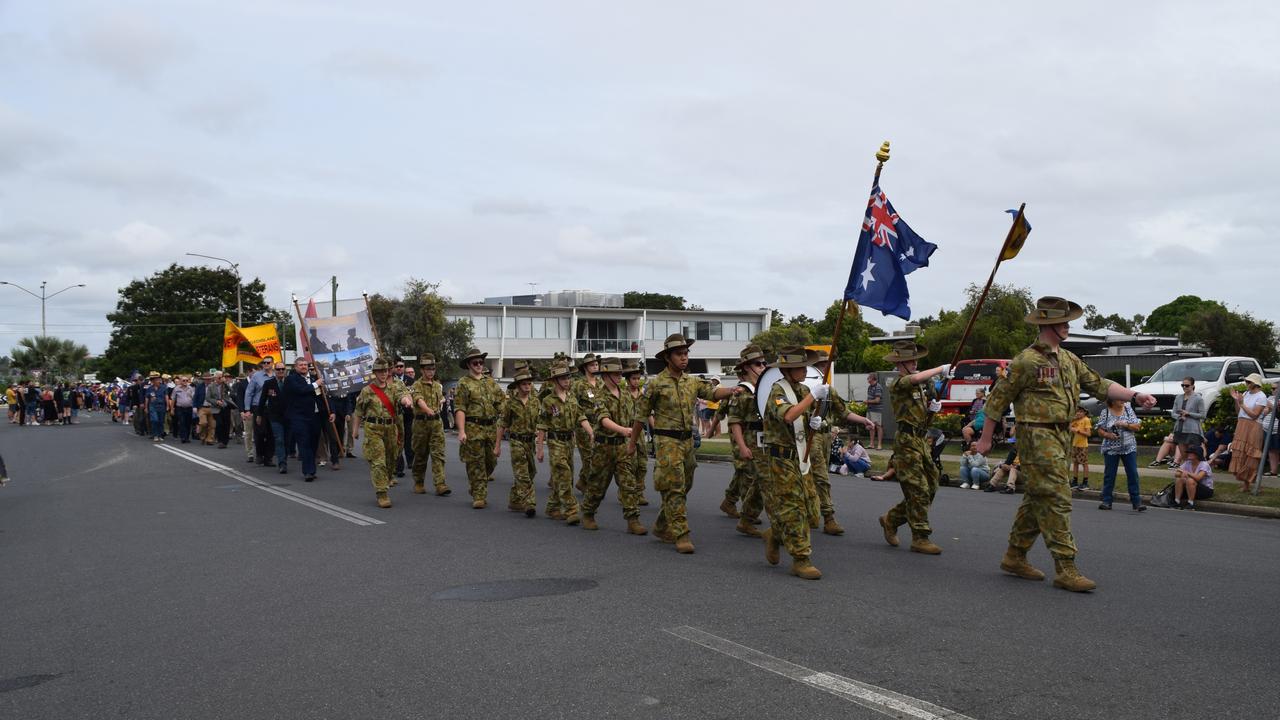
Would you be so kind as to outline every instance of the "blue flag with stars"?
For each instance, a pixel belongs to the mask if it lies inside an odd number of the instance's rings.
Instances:
[[[844,296],[846,300],[856,301],[859,305],[880,310],[884,314],[910,319],[909,295],[905,276],[919,268],[928,266],[930,257],[938,247],[916,234],[898,215],[882,190],[877,186],[872,190]]]

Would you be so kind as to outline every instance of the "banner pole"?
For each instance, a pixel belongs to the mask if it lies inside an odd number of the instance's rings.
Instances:
[[[367,314],[369,318],[370,328],[373,334],[376,347],[380,356],[385,356],[389,355],[381,341],[373,314],[369,302],[369,297],[367,292],[362,292],[362,296],[365,302]]]
[[[322,399],[324,405],[328,430],[336,440],[339,450],[339,457],[345,456],[346,451],[343,445],[342,440],[336,430],[336,426],[333,420],[329,418],[333,413],[328,397],[323,376],[315,362],[313,354],[307,338],[307,330],[304,317],[298,303],[297,297],[293,296],[292,300],[299,320],[301,330],[299,334],[302,339],[302,344],[305,349],[305,355],[310,365],[315,367],[320,378],[320,387]]]
[[[1015,231],[1022,224],[1026,203],[1022,203],[1014,219],[1008,234],[998,253],[995,263],[981,294],[967,322],[961,338],[956,347],[951,360],[951,365],[954,366],[960,359],[964,345],[968,338],[979,314],[987,298],[998,270],[1002,263],[1005,251],[1012,239]]]

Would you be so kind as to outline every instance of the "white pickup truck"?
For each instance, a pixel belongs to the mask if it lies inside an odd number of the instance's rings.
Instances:
[[[1180,384],[1184,377],[1195,378],[1195,388],[1205,400],[1208,411],[1218,399],[1220,391],[1225,387],[1242,383],[1245,377],[1252,373],[1268,377],[1255,358],[1231,356],[1219,356],[1172,361],[1162,367],[1152,375],[1142,379],[1142,383],[1132,389],[1157,397],[1158,407],[1148,410],[1134,408],[1139,415],[1167,415],[1172,408],[1175,397],[1183,392]]]

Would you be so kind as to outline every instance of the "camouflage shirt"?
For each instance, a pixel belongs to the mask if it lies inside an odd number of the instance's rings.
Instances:
[[[423,411],[417,404],[419,400],[423,401],[438,417],[443,405],[444,397],[442,385],[435,381],[428,381],[424,378],[419,378],[411,387],[409,391],[414,402],[414,412],[419,415],[423,415]]]
[[[594,384],[589,384],[583,377],[573,380],[570,389],[570,396],[578,402],[588,420],[592,425],[594,430],[599,430],[598,418],[596,414],[596,406],[600,399],[606,392],[603,382],[598,376]]]
[[[629,388],[624,387],[621,391],[623,396],[620,413],[621,419],[614,417],[614,421],[625,427],[632,427],[636,421],[644,423],[648,420],[647,416],[641,416],[642,406],[646,401],[646,396],[642,387],[638,394],[633,396]]]
[[[923,432],[929,426],[928,411],[929,399],[927,389],[927,383],[914,384],[909,381],[909,376],[900,375],[892,384],[889,389],[889,397],[894,416],[897,423],[910,425],[918,431]]]
[[[554,391],[541,401],[541,412],[537,425],[537,430],[559,432],[571,432],[581,427],[581,422],[585,416],[580,406],[570,392],[563,400]]]
[[[630,405],[627,398],[628,392],[621,388],[616,396],[603,384],[595,394],[594,412],[597,425],[595,432],[604,437],[617,437],[619,434],[606,429],[598,423],[606,417],[619,425],[629,427],[632,413],[628,412],[626,406]]]
[[[783,383],[790,382],[784,378],[775,383],[770,392],[766,405],[766,413],[763,419],[765,442],[770,445],[793,447],[796,441],[794,424],[785,422],[784,416],[793,406],[785,397]],[[809,388],[802,383],[791,383],[797,404],[810,395]],[[803,423],[807,423],[811,411],[799,416]]]
[[[1072,420],[1082,391],[1099,398],[1105,398],[1109,387],[1113,384],[1083,363],[1078,356],[1064,349],[1052,350],[1047,344],[1038,341],[1019,353],[1010,364],[1008,377],[995,385],[988,397],[986,407],[990,409],[990,416],[999,417],[1011,403],[1014,407],[1017,422],[1068,423]]]
[[[647,387],[648,396],[640,408],[642,416],[653,415],[654,429],[691,432],[693,428],[694,405],[697,398],[708,400],[714,399],[714,387],[708,382],[683,372],[678,379],[671,374],[670,370],[665,368],[652,378]]]
[[[757,448],[757,433],[763,430],[762,420],[754,393],[743,386],[743,392],[737,396],[724,402],[723,406],[728,406],[726,417],[730,426],[737,424],[742,426],[743,440],[749,448]]]
[[[492,391],[486,380],[474,378],[468,375],[460,380],[455,393],[455,409],[462,412],[467,419],[495,419],[499,411],[495,404]]]
[[[374,386],[372,383],[362,389],[355,402],[355,412],[362,420],[371,418],[387,420],[394,419],[393,415],[388,414],[385,405],[373,390]],[[400,403],[406,393],[403,383],[390,382],[382,390],[394,407],[398,408]]]
[[[523,402],[517,397],[511,397],[504,406],[500,423],[507,433],[532,434],[538,430],[539,419],[542,403],[531,393],[527,401]]]

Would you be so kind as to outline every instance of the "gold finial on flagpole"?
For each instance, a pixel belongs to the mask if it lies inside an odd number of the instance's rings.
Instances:
[[[890,157],[890,142],[887,140],[882,143],[876,155],[877,160],[881,163],[887,162]]]

